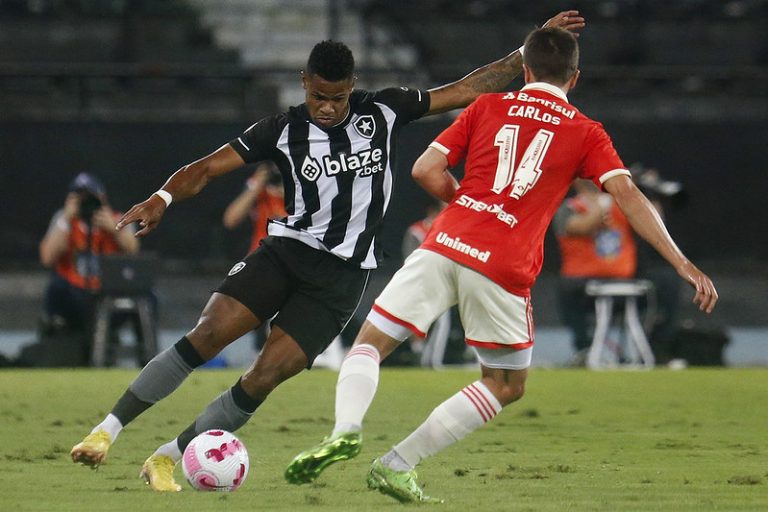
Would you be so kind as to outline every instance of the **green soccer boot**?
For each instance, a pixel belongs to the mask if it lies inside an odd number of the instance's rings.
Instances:
[[[310,483],[317,479],[324,469],[333,463],[350,459],[358,455],[361,449],[362,435],[358,432],[350,432],[327,438],[317,445],[301,453],[294,458],[285,470],[284,476],[287,482],[294,484]]]
[[[415,470],[405,471],[397,471],[389,468],[383,465],[380,459],[376,458],[373,462],[367,477],[367,482],[369,489],[375,490],[392,497],[402,503],[420,502],[423,503],[443,503],[443,500],[426,496],[423,491],[416,482],[417,475]]]

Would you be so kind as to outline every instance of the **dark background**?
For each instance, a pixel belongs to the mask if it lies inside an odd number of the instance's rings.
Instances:
[[[38,313],[46,271],[38,262],[37,247],[54,212],[63,206],[67,185],[78,172],[88,171],[104,179],[113,208],[124,211],[159,188],[174,170],[228,142],[259,118],[303,101],[297,75],[314,43],[328,37],[345,41],[355,52],[360,89],[404,85],[428,88],[451,81],[519,47],[528,32],[562,9],[578,8],[589,23],[580,36],[582,76],[569,100],[587,115],[603,122],[627,166],[637,162],[659,169],[663,178],[683,183],[690,199],[684,208],[666,210],[668,228],[689,257],[714,277],[723,297],[713,320],[722,325],[765,325],[768,312],[768,265],[766,149],[768,135],[768,0],[613,0],[520,2],[516,0],[284,0],[277,11],[266,3],[189,0],[0,0],[0,323],[7,328],[31,328]],[[250,171],[241,169],[210,184],[197,198],[173,205],[156,231],[142,241],[142,248],[161,255],[159,290],[164,311],[161,324],[189,327],[217,280],[247,250],[249,227],[227,232],[220,222],[225,207],[240,190]],[[453,117],[446,115],[412,123],[400,134],[399,174],[383,234],[388,259],[368,290],[372,296],[400,264],[400,239],[407,226],[422,216],[426,197],[408,176],[413,161]],[[555,323],[554,286],[559,260],[551,234],[545,246],[544,271],[534,291],[537,319]],[[229,44],[218,43],[222,30]],[[523,86],[520,77],[509,88]]]
[[[3,164],[0,186],[3,193],[0,211],[3,220],[0,238],[0,265],[12,266],[36,262],[38,245],[53,212],[63,205],[68,183],[77,172],[88,171],[104,180],[113,207],[124,211],[160,186],[176,168],[209,152],[239,134],[248,125],[231,123],[191,123],[23,122],[0,122],[0,160]],[[768,128],[765,124],[716,122],[701,123],[671,122],[625,123],[615,120],[604,123],[626,164],[638,162],[659,168],[665,177],[684,183],[690,197],[686,207],[668,212],[668,228],[691,258],[735,263],[768,259],[765,231],[766,211],[765,145],[768,140]],[[144,240],[143,247],[174,259],[189,260],[236,259],[244,252],[248,233],[226,231],[221,225],[221,215],[228,202],[238,194],[249,173],[244,168],[213,182],[197,198],[173,205],[156,231]],[[399,259],[400,238],[407,225],[420,217],[425,196],[409,177],[410,165],[432,139],[449,123],[449,118],[416,122],[402,132],[396,189],[388,214],[384,240],[386,253]],[[551,256],[545,264],[550,271],[555,263]],[[578,96],[571,100],[578,106]]]

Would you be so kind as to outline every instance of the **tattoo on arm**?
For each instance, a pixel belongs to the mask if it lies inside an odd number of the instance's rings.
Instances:
[[[522,71],[522,60],[520,55],[517,51],[504,58],[476,70],[465,78],[465,85],[476,95],[492,92],[499,92],[513,80]]]
[[[473,102],[479,95],[492,92],[501,92],[522,71],[522,56],[516,51],[503,58],[479,68],[458,81],[430,90],[433,95],[429,114],[435,114],[466,106]]]

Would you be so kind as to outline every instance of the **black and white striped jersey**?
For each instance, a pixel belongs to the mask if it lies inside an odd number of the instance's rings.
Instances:
[[[265,118],[254,124],[230,144],[247,163],[271,159],[280,169],[284,182],[287,217],[270,223],[268,230],[270,235],[294,238],[320,250],[325,250],[345,260],[358,264],[363,268],[376,268],[381,250],[377,236],[392,193],[398,131],[402,126],[424,115],[429,110],[429,93],[423,90],[403,88],[389,88],[377,92],[355,91],[350,95],[350,111],[345,120],[334,128],[324,129],[313,123],[304,104],[290,108],[287,112]]]

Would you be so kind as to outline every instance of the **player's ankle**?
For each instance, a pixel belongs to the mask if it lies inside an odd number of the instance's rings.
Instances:
[[[349,423],[338,423],[334,428],[330,437],[334,439],[342,435],[352,433],[360,433],[362,429],[360,425]]]
[[[393,470],[398,471],[410,471],[414,468],[393,449],[392,449],[380,458],[381,463],[386,467]]]

